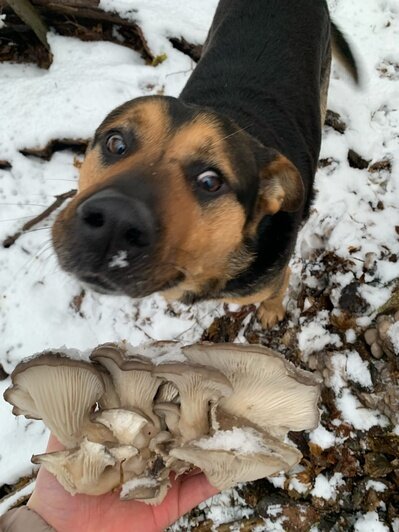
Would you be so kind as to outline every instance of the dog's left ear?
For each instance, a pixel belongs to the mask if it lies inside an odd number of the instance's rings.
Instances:
[[[272,215],[279,211],[294,212],[300,208],[304,200],[304,186],[299,171],[293,163],[279,152],[273,149],[267,149],[262,154],[260,162],[260,178],[256,209],[258,218],[268,214]]]

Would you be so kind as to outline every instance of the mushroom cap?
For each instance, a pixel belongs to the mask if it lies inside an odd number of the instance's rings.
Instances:
[[[98,364],[95,365],[96,369],[101,372],[101,375],[104,383],[105,389],[103,396],[99,399],[99,407],[103,410],[117,408],[121,406],[119,397],[116,392],[115,387],[112,381],[111,375],[109,374],[107,370]]]
[[[122,463],[122,470],[123,478],[129,480],[137,476],[141,475],[147,470],[149,466],[149,462],[153,454],[148,448],[140,449],[137,455],[131,457]]]
[[[128,481],[123,484],[120,496],[121,500],[128,500],[132,499],[139,500],[147,504],[158,505],[163,501],[167,493],[170,483],[168,480],[164,480],[160,481],[154,478],[148,477],[139,477]]]
[[[36,464],[41,464],[51,473],[55,476],[62,486],[71,494],[82,493],[90,495],[100,495],[108,492],[121,484],[121,477],[120,468],[115,457],[108,451],[106,447],[100,444],[91,442],[85,439],[79,447],[74,449],[38,455],[32,457],[32,462]]]
[[[146,343],[131,348],[131,352],[136,356],[140,356],[150,360],[157,365],[163,363],[185,362],[185,358],[181,351],[181,346],[178,342],[172,341],[154,341],[156,342]]]
[[[178,404],[167,402],[159,402],[154,404],[154,411],[159,417],[164,419],[167,428],[169,432],[175,436],[180,436],[179,426],[180,416],[180,408]]]
[[[160,402],[167,403],[172,402],[178,404],[180,400],[179,396],[179,392],[176,386],[171,382],[165,382],[159,386],[155,400],[156,403]]]
[[[206,437],[187,445],[171,449],[170,455],[178,459],[193,464],[204,472],[211,484],[221,490],[229,488],[241,482],[252,481],[266,476],[270,476],[282,471],[287,471],[300,461],[302,454],[295,448],[285,444],[274,438],[251,429],[234,429],[230,431],[220,431],[211,437]]]
[[[221,398],[219,402],[220,408],[232,415],[245,418],[275,436],[282,438],[291,430],[296,431],[315,428],[318,424],[320,415],[317,405],[320,392],[319,381],[313,374],[297,368],[278,353],[260,345],[219,344],[214,345],[204,343],[184,347],[183,351],[190,362],[212,367],[222,372],[232,384],[234,391],[230,396]]]
[[[187,364],[163,364],[156,367],[153,372],[156,376],[172,382],[178,388],[180,397],[180,419],[178,424],[178,428],[184,440],[187,441],[209,433],[209,402],[215,402],[224,397],[232,393],[232,387],[229,381],[220,371],[197,364]]]
[[[18,364],[11,375],[13,386],[7,389],[4,395],[5,400],[14,406],[13,411],[14,415],[23,415],[28,418],[41,419],[63,445],[70,448],[76,446],[81,440],[85,425],[89,424],[89,415],[96,403],[101,397],[106,389],[101,375],[92,364],[87,362],[68,358],[61,353],[46,352]]]
[[[127,409],[139,409],[146,415],[157,425],[159,420],[153,413],[152,408],[153,401],[161,381],[151,374],[153,366],[150,361],[140,356],[128,357],[127,352],[117,345],[113,344],[104,344],[96,348],[90,355],[90,359],[104,367],[110,373],[115,390],[119,398],[120,407]]]
[[[93,420],[103,425],[109,429],[115,437],[119,443],[133,446],[139,449],[147,447],[149,442],[159,431],[154,425],[152,420],[139,411],[128,410],[120,408],[99,411],[93,416]]]
[[[113,446],[107,444],[107,448],[110,454],[115,458],[118,463],[122,463],[127,460],[135,456],[139,453],[139,450],[133,446],[129,445],[119,445],[117,444]]]

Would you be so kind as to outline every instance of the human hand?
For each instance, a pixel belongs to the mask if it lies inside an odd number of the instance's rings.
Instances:
[[[172,484],[164,501],[158,506],[153,506],[137,501],[123,501],[119,499],[119,492],[110,493],[100,496],[93,496],[77,494],[73,496],[64,490],[53,475],[48,472],[45,468],[41,467],[37,477],[36,486],[27,505],[38,514],[58,532],[160,532],[170,525],[201,502],[216,494],[218,490],[210,485],[203,473],[183,475],[176,479],[172,480]],[[63,446],[51,435],[48,446],[47,452],[62,450]]]

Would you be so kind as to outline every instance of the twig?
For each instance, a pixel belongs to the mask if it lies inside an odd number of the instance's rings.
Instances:
[[[55,201],[41,213],[30,220],[23,225],[22,228],[13,235],[9,236],[4,240],[2,244],[4,248],[9,248],[15,243],[18,238],[29,230],[35,225],[47,218],[50,214],[60,207],[64,202],[66,200],[73,197],[77,193],[76,189],[74,189],[59,195],[55,195]]]

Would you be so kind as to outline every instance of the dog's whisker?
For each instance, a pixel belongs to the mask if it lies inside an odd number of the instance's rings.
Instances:
[[[48,206],[44,204],[32,203],[0,203],[0,206],[12,206],[25,207],[29,206],[40,207],[46,207]]]
[[[36,231],[47,230],[51,229],[51,226],[46,226],[44,227],[34,228],[27,230],[23,232],[24,235],[27,234],[31,233]]]
[[[44,180],[47,181],[57,181],[72,182],[76,184],[77,183],[77,179],[69,179],[59,178],[61,179],[53,178],[48,178]]]
[[[0,223],[12,222],[16,221],[20,221],[25,219],[29,219],[33,216],[29,215],[31,216],[23,216],[15,218],[4,219],[0,219]]]
[[[37,259],[41,254],[52,246],[51,240],[49,239],[42,243],[42,245],[37,253],[33,254],[17,271],[13,276],[12,280],[7,286],[4,291],[1,295],[3,296],[7,294],[7,292],[13,288],[15,284],[19,281],[21,274],[27,274],[30,270],[30,269]]]
[[[227,139],[231,137],[252,127],[253,123],[252,123],[248,125],[240,128],[236,131],[230,134],[223,137],[216,142],[222,142],[222,141]]]

